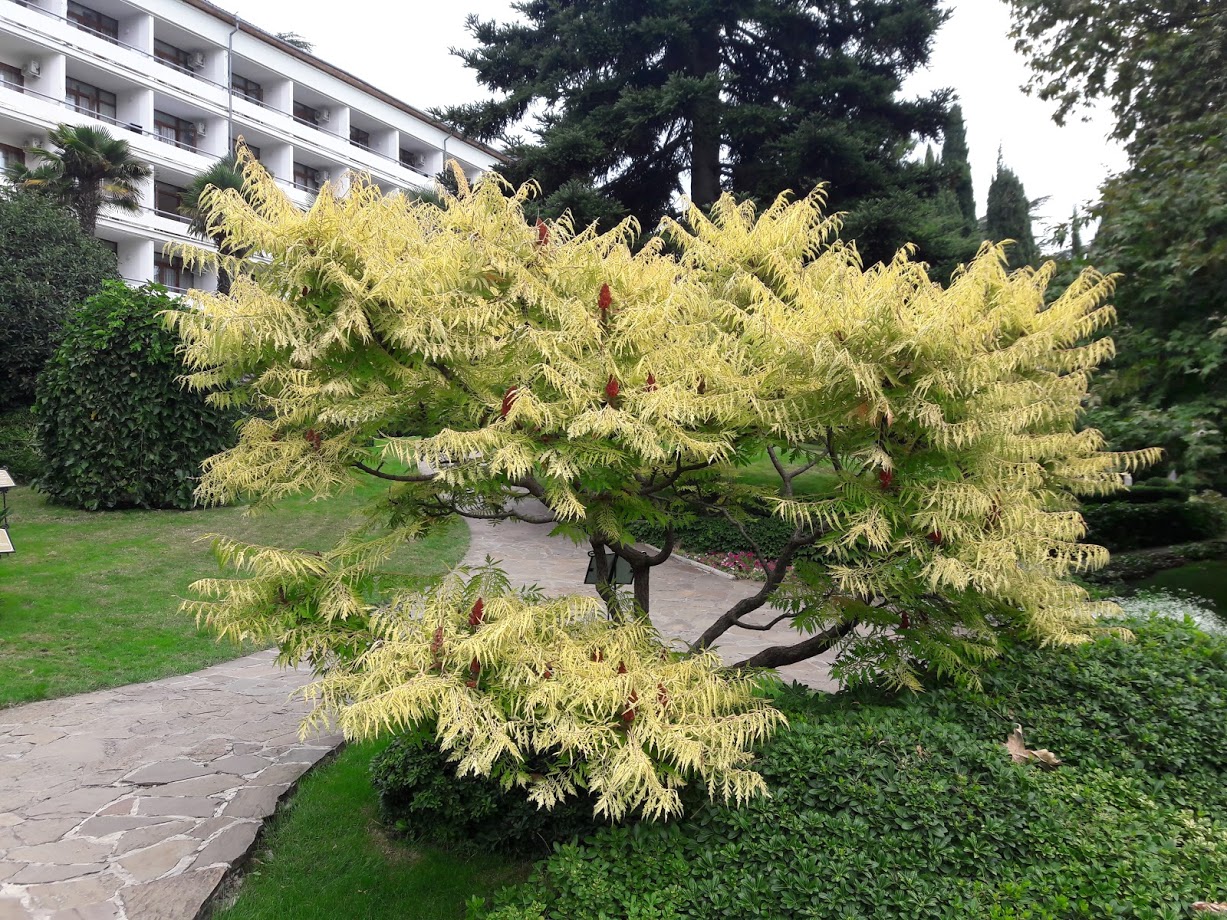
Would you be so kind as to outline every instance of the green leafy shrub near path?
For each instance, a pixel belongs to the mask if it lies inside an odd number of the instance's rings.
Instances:
[[[41,471],[41,455],[39,451],[36,421],[31,410],[24,408],[0,414],[0,468],[6,468],[18,483],[25,484],[36,478]]]
[[[37,485],[57,501],[89,510],[125,507],[189,509],[202,460],[228,447],[234,441],[233,418],[226,412],[207,405],[201,395],[183,388],[176,338],[165,326],[160,313],[176,305],[158,285],[134,289],[113,280],[74,312],[66,325],[64,340],[40,378],[36,408],[45,467]]]
[[[498,852],[515,853],[543,852],[555,841],[592,832],[601,824],[593,818],[594,799],[582,795],[567,800],[551,811],[541,810],[519,789],[502,790],[497,781],[485,777],[457,776],[455,767],[439,749],[433,730],[397,736],[372,762],[372,776],[383,821],[407,839],[428,841],[466,854]]]
[[[761,767],[774,796],[741,808],[707,806],[675,824],[604,829],[584,842],[562,845],[538,866],[527,884],[503,892],[488,920],[539,918],[879,918],[1032,920],[1087,917],[1180,918],[1197,899],[1227,901],[1227,750],[1220,739],[1227,720],[1227,639],[1209,637],[1183,624],[1158,619],[1139,625],[1134,644],[1108,639],[1081,647],[1037,650],[1016,646],[983,673],[984,691],[945,689],[892,702],[865,695],[826,697],[788,688],[777,695],[792,724],[764,749]],[[1051,749],[1064,763],[1052,772],[1013,763],[1002,744],[1017,721],[1029,745]]]

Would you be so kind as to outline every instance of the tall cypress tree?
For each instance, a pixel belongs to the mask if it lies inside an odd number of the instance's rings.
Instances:
[[[999,152],[996,174],[990,186],[988,195],[985,231],[988,238],[995,241],[1007,239],[1013,240],[1014,244],[1009,253],[1009,264],[1012,269],[1028,265],[1036,265],[1039,260],[1039,253],[1032,231],[1031,206],[1019,177],[1005,165]]]
[[[945,127],[942,151],[942,163],[953,173],[954,188],[960,212],[970,228],[975,228],[977,221],[976,210],[965,125],[961,107],[957,103],[951,107],[950,114]]]
[[[769,204],[785,188],[804,193],[821,181],[829,182],[831,209],[855,209],[859,202],[893,195],[913,179],[902,163],[915,137],[935,139],[947,122],[949,95],[945,90],[917,100],[900,97],[903,78],[928,62],[933,35],[946,17],[937,0],[690,0],[520,0],[514,5],[524,22],[501,24],[470,17],[468,27],[478,47],[458,54],[499,97],[438,112],[474,138],[504,141],[516,161],[506,172],[513,181],[536,178],[548,196],[571,180],[590,184],[649,227],[670,210],[679,191],[705,207],[728,189]],[[527,138],[512,135],[523,118],[532,115]]]

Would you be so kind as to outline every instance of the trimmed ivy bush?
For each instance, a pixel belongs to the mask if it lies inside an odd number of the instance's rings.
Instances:
[[[64,323],[71,309],[99,290],[104,279],[117,277],[115,255],[100,242],[82,233],[77,217],[45,198],[31,193],[0,189],[0,332],[5,346],[0,354],[0,410],[29,406],[34,402],[36,378],[59,343]]]
[[[736,526],[723,517],[711,516],[696,516],[677,525],[675,531],[677,545],[692,553],[750,552],[755,548]],[[795,528],[779,518],[771,516],[765,508],[761,517],[748,517],[744,522],[747,533],[769,557],[773,558],[781,552]],[[664,542],[665,532],[663,527],[643,522],[632,524],[630,528],[637,539],[658,546]]]
[[[603,829],[587,840],[560,844],[525,884],[504,890],[493,910],[473,905],[470,916],[498,920],[586,917],[664,918],[871,918],[1037,920],[1073,918],[1184,918],[1196,900],[1227,901],[1227,753],[1221,730],[1227,722],[1227,639],[1202,634],[1190,625],[1157,618],[1136,625],[1136,642],[1107,639],[1082,647],[1038,650],[1016,645],[985,671],[983,692],[950,688],[892,701],[866,693],[827,697],[792,687],[776,693],[792,724],[764,748],[760,765],[773,796],[738,808],[706,806],[677,823]],[[1053,771],[1013,763],[1002,743],[1018,722],[1030,746],[1051,749],[1064,763]]]
[[[203,460],[233,444],[233,417],[206,404],[202,395],[186,390],[179,379],[183,369],[176,351],[177,341],[159,314],[175,305],[162,286],[151,285],[136,290],[112,280],[70,315],[62,343],[39,380],[36,413],[44,465],[37,486],[57,501],[89,510],[129,507],[189,509]]]

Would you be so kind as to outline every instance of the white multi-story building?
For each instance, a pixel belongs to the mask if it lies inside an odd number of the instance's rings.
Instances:
[[[0,161],[24,157],[24,148],[44,144],[48,130],[61,123],[101,125],[130,143],[135,155],[152,166],[153,178],[143,190],[140,213],[103,212],[96,234],[115,248],[121,276],[133,281],[158,280],[171,289],[212,288],[215,279],[193,277],[163,252],[166,242],[201,242],[187,235],[187,220],[178,213],[180,191],[192,178],[226,153],[240,136],[297,203],[306,207],[324,180],[343,184],[347,170],[367,173],[386,192],[428,187],[447,160],[456,160],[472,178],[503,159],[496,150],[464,138],[419,110],[202,0],[0,0]]]

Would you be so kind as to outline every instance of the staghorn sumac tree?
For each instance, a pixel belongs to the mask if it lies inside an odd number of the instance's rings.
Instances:
[[[205,193],[203,206],[235,250],[263,253],[267,262],[223,265],[235,279],[230,297],[193,293],[175,314],[193,384],[252,411],[235,447],[208,460],[198,495],[207,502],[334,494],[360,473],[389,483],[368,527],[322,555],[222,542],[222,556],[248,577],[199,581],[189,609],[223,633],[275,637],[286,660],[312,659],[326,674],[312,693],[355,736],[438,719],[441,742],[475,773],[505,768],[547,803],[582,781],[601,789],[606,813],[676,811],[676,785],[698,775],[715,795],[737,798],[760,791],[746,759],[748,746],[774,724],[736,671],[722,671],[710,650],[753,611],[771,604],[799,630],[796,643],[769,648],[739,665],[771,667],[837,648],[841,676],[913,688],[927,671],[971,679],[1002,629],[1019,629],[1044,642],[1081,640],[1108,605],[1094,603],[1067,576],[1106,561],[1106,550],[1077,542],[1084,531],[1074,495],[1120,489],[1123,471],[1153,459],[1149,453],[1107,454],[1097,432],[1075,428],[1091,373],[1113,345],[1096,334],[1111,321],[1110,281],[1089,271],[1051,306],[1042,297],[1052,269],[1007,273],[1001,249],[989,246],[944,289],[906,254],[866,269],[822,212],[820,192],[757,213],[727,196],[635,250],[633,221],[605,233],[525,220],[524,203],[534,192],[489,179],[435,204],[391,196],[358,179],[343,198],[326,186],[308,212],[298,211],[247,156],[247,192]],[[380,589],[380,563],[397,545],[450,516],[529,521],[593,546],[601,575],[602,618],[589,606],[510,597],[485,575],[422,600]],[[672,522],[711,513],[740,526],[765,509],[790,527],[759,591],[728,610],[688,612],[707,626],[680,661],[651,630],[650,572],[673,551]],[[765,450],[780,476],[773,489],[739,483],[736,466]],[[795,496],[794,477],[818,464],[833,476],[829,495]],[[636,546],[628,527],[646,519],[667,533],[659,553]],[[613,555],[628,561],[636,579],[631,598],[608,584]],[[522,767],[530,753],[553,757],[554,771],[541,776]],[[563,680],[571,695],[543,691]]]

